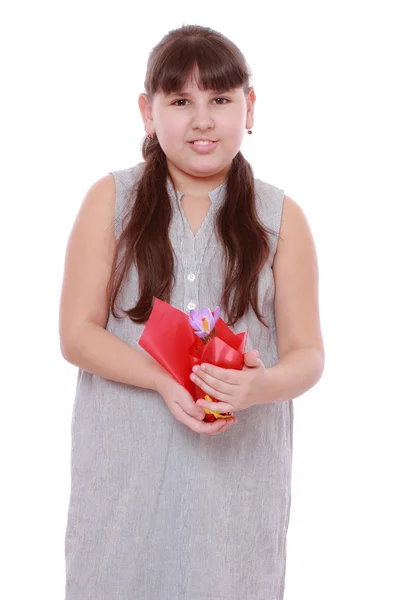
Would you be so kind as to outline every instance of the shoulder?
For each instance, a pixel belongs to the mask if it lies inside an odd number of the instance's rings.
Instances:
[[[295,233],[304,237],[308,237],[310,242],[311,232],[304,212],[299,204],[289,196],[285,194],[283,189],[260,179],[254,178],[256,199],[259,210],[268,215],[275,231],[280,234],[277,246],[277,253],[282,246],[285,236],[291,236]]]
[[[268,182],[262,180],[258,178],[254,178],[254,182],[255,194],[256,198],[264,204],[269,204],[274,203],[279,205],[282,201],[284,193],[283,189]]]
[[[297,202],[287,195],[283,195],[282,206],[282,211],[278,243],[276,255],[283,252],[285,247],[289,245],[299,244],[310,248],[314,245],[310,227],[304,211]]]
[[[84,207],[93,207],[93,209],[102,205],[111,208],[115,204],[116,186],[114,177],[110,174],[98,178],[88,189],[85,195],[82,205]]]
[[[114,187],[114,196],[113,203],[115,216],[114,223],[114,228],[115,238],[118,239],[123,231],[124,223],[124,219],[128,217],[133,207],[136,195],[135,186],[139,182],[144,169],[145,163],[141,162],[136,165],[129,168],[110,171],[107,177],[112,178]]]
[[[140,177],[145,163],[140,163],[130,168],[111,171],[94,182],[88,190],[84,198],[80,212],[80,218],[83,215],[89,215],[90,219],[95,217],[113,220],[115,224],[115,228],[114,232],[116,238],[120,233],[120,222],[125,212],[129,211],[129,207],[126,202],[126,193]]]
[[[254,178],[254,188],[257,211],[263,222],[270,228],[276,232],[278,232],[280,224],[282,211],[282,206],[284,194],[284,190],[272,184],[257,178]]]
[[[263,225],[268,229],[269,245],[268,265],[271,267],[274,261],[281,222],[284,193],[284,189],[258,178],[254,178],[255,203],[258,216]]]
[[[284,195],[284,190],[277,186],[257,178],[254,178],[254,187],[257,212],[265,224],[276,232],[278,232],[281,220],[283,199]]]
[[[143,172],[145,164],[146,163],[142,162],[134,166],[128,168],[110,171],[109,176],[114,178],[117,189],[117,193],[125,188],[129,188],[137,182],[140,178]]]

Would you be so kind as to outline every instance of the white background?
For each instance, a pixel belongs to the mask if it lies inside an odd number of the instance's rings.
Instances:
[[[240,47],[251,67],[257,96],[253,136],[245,136],[242,150],[258,177],[281,188],[302,206],[312,229],[319,258],[321,320],[326,350],[326,367],[320,383],[295,401],[294,448],[291,520],[289,526],[285,600],[393,600],[400,597],[400,587],[396,573],[399,562],[399,408],[398,361],[399,195],[399,25],[394,2],[319,1],[243,2],[173,2],[95,1],[46,2],[18,2],[2,10],[1,36],[1,104],[2,226],[1,230],[2,320],[1,544],[3,557],[0,596],[5,599],[64,599],[64,541],[69,495],[70,425],[78,369],[61,357],[58,335],[58,309],[67,239],[83,197],[92,183],[112,170],[127,168],[141,161],[140,145],[144,132],[136,98],[142,91],[148,53],[167,31],[185,24],[203,24],[221,31]]]

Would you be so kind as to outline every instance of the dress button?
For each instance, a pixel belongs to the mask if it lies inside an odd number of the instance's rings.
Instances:
[[[188,280],[192,282],[194,281],[196,277],[195,274],[191,273],[190,273],[187,278]]]
[[[196,306],[193,302],[190,302],[187,306],[188,309],[190,310],[194,310]]]

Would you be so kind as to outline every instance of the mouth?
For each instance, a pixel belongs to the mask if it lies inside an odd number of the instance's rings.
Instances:
[[[195,140],[188,142],[190,143],[197,146],[205,146],[210,145],[217,142],[215,141],[217,140],[205,139],[198,139],[200,140]]]
[[[195,153],[202,155],[210,154],[214,152],[214,150],[218,147],[219,141],[215,141],[210,139],[199,139],[188,142],[191,147],[191,150]]]

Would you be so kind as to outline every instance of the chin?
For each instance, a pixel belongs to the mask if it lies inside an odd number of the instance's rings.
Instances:
[[[224,159],[219,156],[213,155],[200,155],[196,157],[191,157],[186,163],[187,167],[196,170],[200,171],[215,170],[219,170],[223,168],[230,163],[232,159],[228,157]]]
[[[188,165],[188,167],[181,169],[194,176],[212,177],[222,171],[225,167],[222,165],[205,165],[202,167],[192,167]]]

